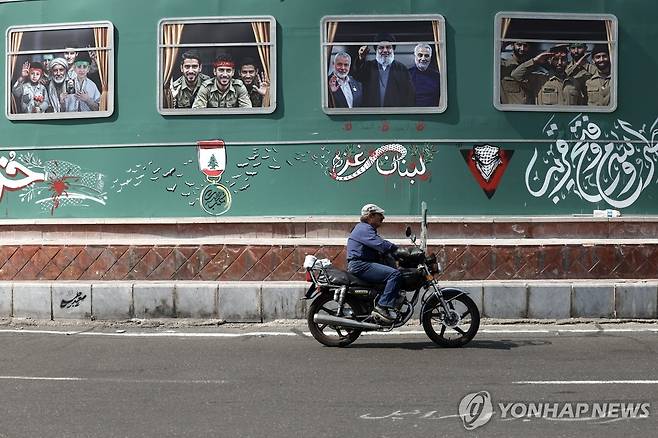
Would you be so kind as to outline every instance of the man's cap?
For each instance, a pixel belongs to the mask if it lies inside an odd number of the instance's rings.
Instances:
[[[396,40],[394,36],[392,34],[385,32],[381,32],[377,34],[373,40],[376,43],[372,46],[376,50],[380,42],[387,42],[391,43],[392,46],[395,51],[395,44]]]
[[[609,55],[609,48],[607,44],[596,44],[593,49],[591,53],[592,55],[593,56],[599,53],[605,53]]]
[[[564,53],[568,52],[569,45],[565,44],[560,44],[550,48],[550,52],[559,53]]]
[[[59,65],[65,69],[66,70],[68,69],[68,65],[67,61],[63,58],[58,58],[60,57],[53,59],[50,63],[50,67],[52,70],[55,66]]]
[[[569,45],[569,48],[587,48],[587,44],[582,42],[574,42]]]
[[[386,212],[383,209],[378,206],[374,204],[367,204],[362,207],[361,211],[361,215],[364,216],[368,214],[374,213],[378,213],[383,214]]]
[[[42,70],[44,70],[43,64],[40,62],[32,62],[31,64],[30,62],[29,70],[34,70],[32,69],[44,71]]]
[[[91,64],[91,58],[87,52],[85,51],[81,51],[83,52],[76,52],[78,53],[76,58],[74,62],[76,64],[80,62],[86,62],[87,64]]]

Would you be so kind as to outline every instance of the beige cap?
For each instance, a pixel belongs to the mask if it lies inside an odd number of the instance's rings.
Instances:
[[[374,204],[367,204],[363,206],[361,210],[361,214],[362,216],[366,215],[370,213],[377,213],[384,214],[385,212],[383,209],[378,206]]]

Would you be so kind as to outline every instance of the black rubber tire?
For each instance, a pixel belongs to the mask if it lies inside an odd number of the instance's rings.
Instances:
[[[444,298],[448,303],[449,307],[459,312],[462,319],[469,317],[467,322],[469,322],[467,329],[462,329],[459,325],[456,329],[445,326],[441,321],[442,310],[438,299],[435,295],[430,297],[422,310],[421,316],[421,320],[424,331],[431,340],[442,347],[455,348],[464,346],[473,339],[479,329],[480,319],[480,314],[478,308],[471,298],[460,290],[451,288],[443,291]],[[438,333],[432,322],[437,322],[441,328]],[[446,337],[446,332],[452,334],[453,332],[458,335],[453,338]],[[461,334],[457,329],[462,330]]]
[[[322,327],[314,321],[314,315],[319,312],[323,312],[336,316],[331,312],[332,307],[327,307],[327,303],[333,303],[337,309],[338,303],[333,300],[333,294],[329,293],[324,293],[314,299],[309,308],[307,316],[307,321],[310,332],[315,339],[322,344],[331,347],[344,347],[354,342],[360,335],[363,330],[352,328],[338,328],[330,326],[326,326]],[[348,295],[345,299],[345,307],[356,313],[361,312],[361,307],[360,303]],[[325,330],[330,330],[336,333],[336,335],[329,335],[325,334]]]

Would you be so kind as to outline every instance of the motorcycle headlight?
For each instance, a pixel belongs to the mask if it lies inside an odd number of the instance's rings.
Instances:
[[[430,270],[433,274],[439,273],[440,271],[440,267],[437,260],[436,254],[432,254],[427,260],[427,263]]]

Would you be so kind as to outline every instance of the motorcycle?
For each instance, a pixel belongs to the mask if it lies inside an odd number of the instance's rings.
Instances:
[[[412,249],[399,249],[395,255],[402,276],[400,296],[397,305],[397,318],[391,323],[386,323],[371,314],[385,284],[371,284],[363,281],[351,273],[333,267],[328,259],[318,260],[314,255],[307,255],[304,262],[307,282],[312,283],[303,299],[312,300],[307,313],[307,323],[313,337],[322,344],[333,347],[344,347],[351,344],[365,331],[387,332],[405,325],[413,316],[415,307],[420,299],[420,321],[425,332],[432,341],[442,347],[462,347],[472,340],[479,329],[480,313],[474,301],[462,290],[451,287],[441,288],[433,276],[441,271],[435,254],[427,254],[427,211],[423,202],[423,215],[420,246],[416,242],[416,237],[408,226],[405,233],[413,245]],[[406,295],[413,292],[411,299]]]

